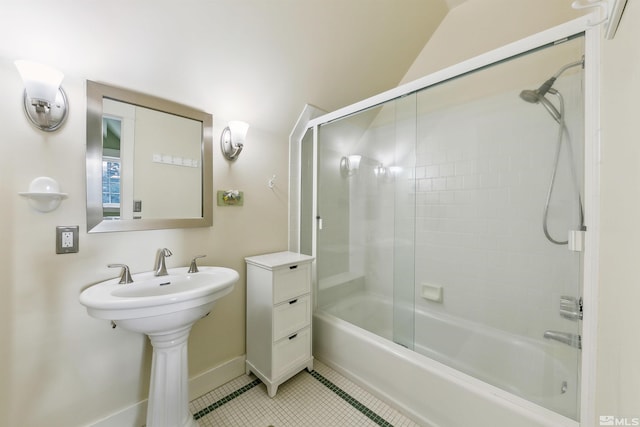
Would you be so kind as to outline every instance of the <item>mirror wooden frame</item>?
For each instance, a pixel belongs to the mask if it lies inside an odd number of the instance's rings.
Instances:
[[[213,204],[212,142],[213,138],[211,115],[196,109],[161,98],[129,90],[87,80],[86,84],[87,102],[86,143],[87,233],[201,227],[212,226]],[[202,184],[202,216],[197,218],[145,219],[103,220],[102,188],[102,132],[103,102],[105,98],[123,102],[195,120],[202,122],[202,146],[201,150]]]

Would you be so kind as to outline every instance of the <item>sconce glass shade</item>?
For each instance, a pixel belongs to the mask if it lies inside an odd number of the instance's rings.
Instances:
[[[248,123],[240,121],[230,121],[228,124],[231,134],[232,141],[235,143],[244,144],[249,125]]]
[[[15,64],[22,78],[28,97],[34,100],[44,101],[50,104],[55,102],[56,94],[65,75],[61,72],[48,66],[29,61],[21,60],[16,60]]]
[[[342,157],[340,163],[340,167],[341,173],[345,176],[353,176],[358,172],[361,159],[361,155],[350,155],[347,157]]]
[[[361,162],[361,156],[359,155],[350,155],[349,157],[348,155],[349,165],[349,169],[354,172],[359,170],[360,160]]]
[[[378,177],[382,177],[386,176],[387,172],[387,169],[381,164],[380,164],[374,168],[374,175]]]
[[[60,86],[64,77],[63,73],[51,67],[30,61],[18,60],[15,64],[21,76],[25,87],[24,98],[24,109],[27,116],[33,125],[44,131],[53,131],[59,128],[67,117],[67,100],[66,95]]]
[[[249,126],[247,123],[240,121],[230,121],[223,131],[220,140],[221,146],[221,150],[225,158],[233,161],[238,157],[242,150],[245,142],[246,136]]]

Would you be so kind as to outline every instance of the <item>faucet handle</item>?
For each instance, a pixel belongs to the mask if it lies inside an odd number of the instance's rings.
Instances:
[[[577,298],[569,296],[560,296],[560,315],[564,318],[575,321],[583,319],[583,302],[581,297]]]
[[[110,268],[122,268],[119,284],[126,284],[133,283],[133,280],[130,274],[130,270],[128,266],[124,264],[108,264],[107,267]]]
[[[188,273],[198,273],[199,271],[196,262],[197,259],[206,257],[206,255],[197,255],[192,259]]]

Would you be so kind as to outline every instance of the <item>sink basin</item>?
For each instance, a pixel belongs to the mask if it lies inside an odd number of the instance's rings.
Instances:
[[[92,286],[83,291],[80,296],[80,303],[86,306],[89,315],[96,318],[110,320],[120,327],[137,332],[148,334],[166,332],[189,325],[209,313],[216,300],[231,292],[240,275],[234,270],[222,267],[199,267],[199,273],[188,273],[187,267],[168,269],[168,275],[156,277],[153,272],[140,273],[132,275],[134,282],[129,284],[118,284],[119,278],[110,279]]]
[[[190,330],[195,322],[208,314],[217,300],[231,292],[240,275],[234,270],[222,267],[199,267],[199,273],[188,273],[188,268],[167,269],[168,275],[156,277],[152,271],[132,275],[133,283],[119,284],[119,278],[107,280],[89,287],[82,292],[79,299],[92,317],[108,320],[125,329],[148,335],[153,347],[150,390],[147,411],[146,427],[197,427],[198,423],[188,410],[188,372],[187,343]]]

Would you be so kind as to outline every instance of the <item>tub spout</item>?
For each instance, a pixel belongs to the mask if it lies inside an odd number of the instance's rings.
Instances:
[[[562,343],[578,349],[582,349],[581,342],[581,336],[576,334],[569,333],[556,331],[548,330],[544,332],[544,338],[547,339],[555,340]]]

